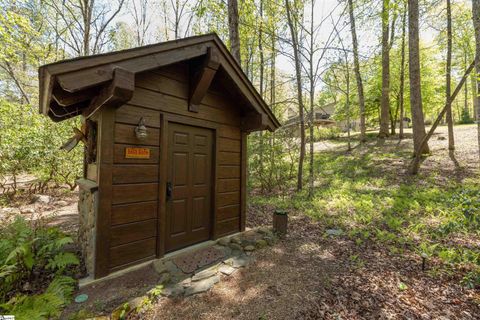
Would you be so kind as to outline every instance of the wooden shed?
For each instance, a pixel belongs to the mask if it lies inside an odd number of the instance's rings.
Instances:
[[[39,69],[40,93],[40,111],[56,122],[80,115],[85,146],[84,178],[80,180],[80,225],[79,236],[88,271],[92,277],[98,278],[132,265],[162,257],[167,253],[244,230],[246,209],[246,178],[247,168],[246,139],[249,132],[266,129],[274,131],[281,125],[215,33],[172,41],[111,53],[73,59],[43,66]]]

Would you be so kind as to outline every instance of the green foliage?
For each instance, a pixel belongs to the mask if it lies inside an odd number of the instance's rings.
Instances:
[[[13,177],[14,183],[5,188],[13,193],[17,191],[15,180],[17,176],[23,173],[32,173],[39,179],[35,186],[36,190],[43,191],[50,181],[56,184],[68,184],[72,189],[75,185],[75,180],[81,175],[82,165],[82,148],[78,147],[69,153],[59,149],[64,140],[72,135],[72,127],[76,121],[67,121],[60,124],[54,123],[49,119],[38,114],[31,106],[19,104],[0,99],[0,129],[2,133],[0,140],[0,185],[8,177]]]
[[[474,119],[471,117],[469,112],[468,109],[464,109],[466,108],[462,109],[462,112],[460,116],[459,124],[470,124],[474,123]]]
[[[398,287],[400,291],[404,291],[408,289],[408,287],[405,283],[401,282],[398,284]]]
[[[148,297],[152,300],[154,300],[158,298],[161,294],[164,288],[163,285],[158,285],[148,291]]]
[[[266,133],[251,135],[248,140],[249,168],[249,187],[260,188],[263,192],[279,191],[284,191],[291,187],[292,180],[296,172],[296,164],[298,157],[298,147],[294,138],[288,130],[284,130],[274,133]]]
[[[467,273],[462,280],[462,284],[466,287],[471,289],[480,288],[480,268],[476,268],[476,269]]]
[[[331,140],[339,138],[342,132],[341,128],[336,127],[328,128],[319,127],[319,128],[314,129],[314,140],[315,142],[327,140]],[[307,142],[309,142],[308,129],[307,131]]]
[[[16,319],[23,320],[40,320],[54,318],[58,317],[60,315],[62,308],[70,302],[72,298],[72,294],[74,290],[75,280],[69,277],[63,276],[57,276],[52,281],[44,293],[31,296],[22,295],[18,295],[9,300],[8,302],[0,305],[0,309],[3,309],[4,313],[15,315]]]
[[[78,258],[72,253],[68,252],[64,252],[65,245],[72,243],[72,239],[61,232],[56,228],[46,227],[40,222],[28,222],[22,217],[18,216],[13,222],[0,228],[1,237],[0,242],[0,301],[4,301],[15,292],[17,294],[23,291],[26,283],[40,283],[46,280],[50,276],[47,272],[51,272],[59,276],[66,274],[69,267],[80,264]],[[55,290],[53,286],[50,291]]]

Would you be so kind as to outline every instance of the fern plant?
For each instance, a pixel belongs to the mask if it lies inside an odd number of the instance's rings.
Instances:
[[[16,319],[23,320],[42,320],[52,318],[57,318],[60,314],[63,307],[71,302],[72,294],[74,290],[75,280],[69,277],[63,276],[57,276],[50,284],[44,293],[31,296],[23,295],[19,295],[12,298],[6,303],[0,305],[0,308],[4,310],[6,313],[15,315]]]
[[[0,241],[0,314],[9,312],[25,319],[41,319],[50,317],[62,307],[68,299],[73,289],[74,279],[65,276],[71,273],[71,267],[80,264],[77,256],[73,253],[65,251],[65,246],[73,242],[71,238],[63,233],[57,228],[49,227],[40,221],[27,221],[21,217],[17,217],[11,224],[0,227],[0,233],[2,237]],[[30,295],[33,293],[42,292],[48,282],[50,284],[43,294]]]

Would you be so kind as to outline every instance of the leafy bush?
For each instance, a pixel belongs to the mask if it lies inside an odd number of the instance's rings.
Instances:
[[[474,123],[474,119],[470,116],[468,109],[462,109],[461,115],[460,116],[460,120],[457,122],[460,124],[470,124]]]
[[[337,127],[327,128],[323,128],[321,127],[314,130],[314,141],[316,142],[326,140],[338,139],[343,131],[339,128]],[[308,129],[306,135],[307,139],[307,142],[309,142],[309,134]]]
[[[293,186],[292,182],[296,172],[296,164],[298,160],[298,146],[294,137],[286,130],[280,130],[274,133],[265,132],[260,134],[251,134],[248,139],[248,147],[249,187],[260,188],[262,192],[280,191],[284,191]]]
[[[76,125],[75,120],[70,120],[59,123],[54,123],[46,117],[38,114],[36,109],[29,105],[23,105],[0,99],[0,186],[14,194],[17,192],[17,186],[16,179],[20,174],[27,173],[33,174],[38,180],[34,188],[44,190],[50,182],[57,184],[67,184],[72,188],[76,179],[81,176],[82,164],[82,148],[78,147],[68,153],[59,148],[66,139],[72,135],[72,126]],[[9,176],[13,182],[6,187],[5,182]]]
[[[41,319],[56,315],[58,309],[66,303],[73,290],[74,280],[66,275],[72,272],[72,267],[79,264],[78,258],[72,252],[65,252],[65,246],[74,241],[55,227],[46,227],[42,221],[26,221],[22,216],[17,216],[14,221],[0,228],[1,239],[0,240],[0,313],[9,313],[18,314],[18,318],[33,319]],[[42,291],[48,285],[45,293],[27,296]]]

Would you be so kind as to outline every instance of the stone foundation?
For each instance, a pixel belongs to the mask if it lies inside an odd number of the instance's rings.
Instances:
[[[95,264],[95,249],[96,227],[96,222],[98,198],[98,188],[95,182],[90,180],[82,179],[77,182],[79,186],[79,199],[78,206],[79,218],[78,241],[81,249],[87,272],[90,276],[94,274]]]

